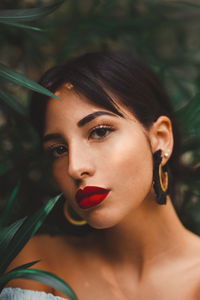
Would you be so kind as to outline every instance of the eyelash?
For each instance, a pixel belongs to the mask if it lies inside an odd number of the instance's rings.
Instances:
[[[98,129],[102,130],[100,129],[106,129],[106,131],[110,133],[111,132],[115,130],[113,126],[106,124],[100,124],[92,128],[89,134],[89,137],[91,137],[91,135],[96,131],[97,133]],[[102,138],[104,138],[103,136]]]
[[[66,146],[62,145],[51,145],[51,146],[47,148],[47,153],[50,154],[51,158],[56,159],[60,157],[65,154],[67,150],[66,151]],[[96,138],[97,140],[101,140],[107,137],[111,132],[115,131],[114,127],[110,125],[106,124],[99,124],[91,129],[89,133],[89,138],[91,138],[92,134],[97,133],[98,130],[105,129],[107,133],[108,131],[109,133],[100,138]],[[60,154],[58,154],[55,152],[59,150],[64,151]]]

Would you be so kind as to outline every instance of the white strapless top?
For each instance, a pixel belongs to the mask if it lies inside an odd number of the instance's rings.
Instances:
[[[4,288],[0,294],[0,300],[66,300],[66,299],[70,300],[70,298],[65,298],[57,296],[52,295],[54,294],[38,291],[29,290],[18,288]]]

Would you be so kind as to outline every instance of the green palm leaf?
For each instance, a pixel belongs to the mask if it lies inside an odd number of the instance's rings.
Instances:
[[[31,262],[21,265],[20,266],[15,268],[10,271],[11,273],[13,271],[26,269],[31,267],[35,264],[41,261],[42,260],[37,260],[32,262]]]
[[[51,13],[59,7],[64,1],[65,0],[61,0],[53,4],[38,8],[26,9],[18,9],[4,10],[0,11],[0,23],[1,21],[12,22],[20,22],[33,21],[41,18]]]
[[[59,277],[49,272],[41,270],[35,269],[27,269],[23,270],[18,270],[12,271],[3,275],[0,279],[0,290],[2,290],[6,283],[12,279],[21,278],[35,280],[51,286],[52,287],[57,290],[59,290],[63,293],[68,296],[73,300],[77,300],[77,297],[75,293],[66,282]]]
[[[4,272],[11,262],[25,245],[32,236],[36,233],[43,223],[45,219],[54,206],[56,204],[60,197],[60,195],[57,196],[51,199],[46,203],[45,203],[39,211],[32,216],[26,219],[18,229],[17,232],[14,227],[15,232],[12,239],[10,240],[9,238],[9,243],[7,243],[7,247],[4,250],[6,254],[3,260],[0,261],[0,273]],[[4,239],[6,234],[6,230],[2,230]],[[12,232],[9,234],[12,235]]]
[[[17,72],[13,71],[2,64],[0,64],[0,78],[4,78],[3,79],[13,83],[27,88],[37,92],[40,93],[44,94],[50,97],[57,98],[55,99],[60,99],[60,98],[56,96],[48,90],[43,87],[34,81],[21,74]]]
[[[4,101],[6,104],[7,105],[13,109],[17,112],[22,115],[25,115],[26,113],[25,109],[24,108],[15,97],[6,91],[5,91],[1,89],[0,90],[0,100]]]
[[[13,210],[15,201],[18,193],[19,191],[20,184],[17,184],[16,186],[9,197],[6,203],[6,207],[4,208],[3,215],[0,219],[0,227],[9,221],[11,215]]]
[[[3,256],[7,254],[7,251],[9,244],[12,240],[14,236],[25,221],[26,220],[26,216],[25,218],[20,219],[13,223],[7,227],[1,228],[0,233],[0,255],[1,259]],[[0,265],[1,267],[1,262]]]
[[[31,26],[27,25],[14,22],[12,22],[0,21],[0,23],[7,25],[8,25],[24,29],[28,29],[36,31],[44,31],[45,29],[40,28],[33,26]]]

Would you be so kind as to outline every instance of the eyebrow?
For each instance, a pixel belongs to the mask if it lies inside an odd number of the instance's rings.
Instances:
[[[52,133],[45,135],[42,139],[43,144],[45,142],[47,142],[51,140],[57,140],[62,139],[62,136],[58,133]]]
[[[82,119],[79,122],[78,120],[77,126],[80,127],[81,127],[93,120],[98,117],[103,115],[107,115],[117,117],[117,115],[113,113],[104,111],[97,111],[95,112],[90,114],[86,116]]]
[[[119,117],[115,114],[110,112],[102,111],[97,111],[95,112],[90,114],[86,116],[80,120],[78,121],[77,125],[78,127],[82,127],[96,118],[103,115],[107,115],[115,117]],[[62,138],[61,134],[57,133],[52,133],[45,135],[43,138],[43,142],[46,142],[50,140],[55,140],[62,139]]]

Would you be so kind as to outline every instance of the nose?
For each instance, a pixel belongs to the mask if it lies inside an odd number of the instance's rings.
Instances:
[[[85,178],[88,177],[93,176],[95,171],[92,162],[92,158],[91,154],[87,148],[80,145],[75,145],[69,149],[68,171],[69,176],[76,180],[80,180]]]

